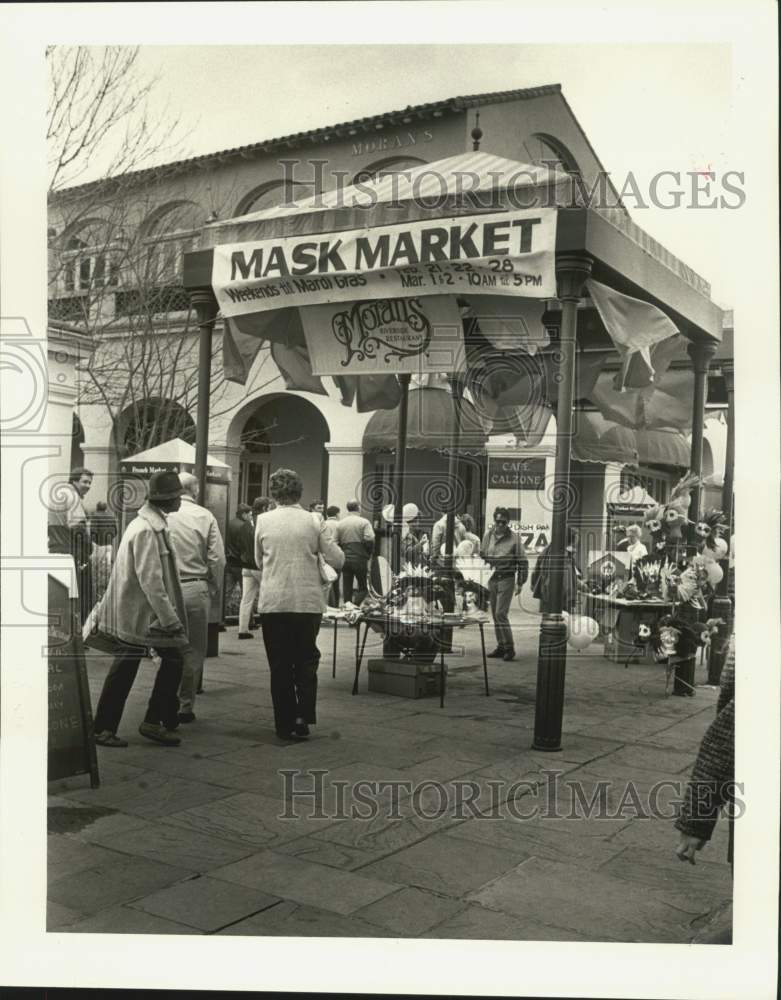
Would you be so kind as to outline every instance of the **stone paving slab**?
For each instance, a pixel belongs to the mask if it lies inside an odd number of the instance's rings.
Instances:
[[[395,936],[386,929],[363,920],[344,916],[315,907],[285,901],[218,932],[220,936],[230,935],[312,937],[388,938]]]
[[[452,830],[453,836],[474,842],[478,851],[483,844],[519,852],[529,857],[534,857],[576,865],[588,870],[595,870],[620,853],[625,845],[617,845],[608,837],[583,837],[574,823],[568,828],[553,831],[548,823],[515,819],[504,812],[497,817],[469,820]]]
[[[284,801],[280,798],[273,798],[251,793],[241,792],[219,800],[166,816],[164,821],[173,828],[193,832],[213,838],[221,838],[257,848],[270,847],[317,832],[338,821],[327,817],[317,818],[302,810],[293,818],[284,818]]]
[[[365,875],[333,869],[271,851],[262,851],[233,864],[212,872],[212,877],[250,887],[306,905],[313,906],[346,916],[399,888],[395,883]]]
[[[49,921],[65,930],[133,933],[452,938],[510,940],[691,940],[730,896],[725,823],[718,823],[713,844],[698,856],[697,868],[681,865],[673,855],[677,836],[670,820],[526,820],[470,818],[463,782],[478,782],[477,807],[491,812],[490,782],[543,781],[545,772],[559,771],[564,780],[577,780],[588,797],[602,780],[611,781],[611,804],[630,780],[643,797],[657,780],[688,778],[698,742],[714,715],[717,692],[700,686],[694,699],[664,697],[664,675],[655,664],[624,667],[605,660],[599,650],[568,658],[563,750],[555,755],[532,750],[538,623],[534,616],[518,634],[519,659],[511,665],[489,662],[490,698],[483,693],[477,636],[465,636],[465,656],[452,662],[444,710],[437,698],[405,699],[366,691],[365,664],[359,697],[352,697],[354,636],[339,636],[338,676],[331,678],[331,635],[324,631],[315,735],[307,744],[281,744],[273,732],[268,672],[261,642],[239,643],[234,629],[221,636],[221,656],[206,662],[206,693],[196,701],[197,722],[181,727],[182,747],[159,748],[136,734],[155,674],[151,663],[142,666],[121,726],[132,746],[119,750],[99,749],[102,788],[91,791],[84,776],[50,784],[54,828]],[[387,791],[367,819],[277,821],[285,805],[280,769],[305,772],[324,768],[328,780],[352,784],[360,780],[428,782],[414,800],[402,790],[393,819]],[[91,657],[89,671],[94,704],[110,661]],[[445,787],[445,809],[438,815],[438,782]],[[536,788],[517,802],[525,807],[541,794]],[[261,900],[261,912],[244,909]]]
[[[581,934],[569,928],[565,929],[511,916],[505,913],[487,909],[474,903],[469,903],[454,916],[449,918],[421,935],[422,938],[431,939],[487,940],[500,941],[594,941],[593,935]],[[519,982],[523,979],[522,967],[519,967]],[[605,936],[600,940],[611,940]]]
[[[174,866],[181,866],[196,873],[202,873],[240,859],[252,853],[253,847],[232,840],[204,835],[194,830],[177,828],[166,821],[156,820],[123,832],[106,833],[91,836],[92,842],[102,844],[121,854],[157,861]]]
[[[98,913],[80,921],[56,929],[62,931],[75,933],[126,934],[149,934],[190,935],[200,933],[197,929],[184,924],[164,919],[128,906],[116,906],[102,910]]]
[[[470,894],[469,899],[485,907],[521,918],[532,917],[540,923],[591,936],[591,940],[646,941],[668,942],[686,940],[691,922],[709,908],[694,901],[682,889],[671,902],[669,897],[663,900],[639,886],[608,874],[603,869],[592,871],[579,866],[534,857]]]
[[[102,864],[109,864],[117,859],[116,853],[103,847],[90,845],[66,835],[56,835],[50,834],[47,838],[47,877],[50,885],[64,878],[74,875],[81,871],[96,867]]]
[[[167,815],[206,802],[228,797],[232,792],[225,788],[187,780],[155,772],[149,772],[136,779],[113,785],[102,785],[97,789],[86,789],[80,792],[71,793],[71,798],[82,802],[112,807],[143,818]],[[177,747],[159,747],[159,753],[176,753]]]
[[[410,886],[426,889],[458,899],[504,872],[511,870],[528,856],[519,847],[512,850],[486,845],[480,850],[476,850],[471,842],[454,837],[447,831],[433,835],[361,870],[362,874]]]
[[[354,913],[355,919],[361,919],[404,937],[416,937],[464,909],[465,903],[416,888],[403,888]]]
[[[60,879],[48,888],[48,899],[85,914],[92,914],[115,903],[125,903],[141,897],[154,890],[171,884],[193,874],[190,870],[136,857],[119,856],[114,860]]]
[[[144,912],[207,932],[213,932],[260,912],[280,902],[279,898],[259,891],[208,877],[197,877],[176,884],[148,895],[129,905]]]

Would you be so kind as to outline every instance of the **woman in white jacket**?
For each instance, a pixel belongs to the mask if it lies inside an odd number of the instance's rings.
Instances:
[[[278,507],[258,516],[255,530],[255,561],[261,573],[259,607],[262,632],[271,674],[271,691],[277,735],[282,739],[307,739],[310,725],[316,723],[317,671],[320,655],[316,642],[322,615],[326,608],[319,565],[320,554],[335,571],[342,568],[345,557],[325,522],[315,522],[311,512],[303,510],[299,502],[303,488],[301,478],[293,470],[279,469],[270,476],[269,492]]]

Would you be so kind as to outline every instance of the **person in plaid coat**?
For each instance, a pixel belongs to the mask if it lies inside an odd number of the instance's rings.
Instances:
[[[680,814],[675,825],[680,834],[676,854],[680,860],[695,864],[695,855],[711,838],[721,809],[732,801],[734,793],[734,686],[735,652],[733,635],[730,641],[727,661],[722,677],[716,717],[704,735],[685,794]],[[729,825],[728,862],[733,863],[733,820],[730,816]]]

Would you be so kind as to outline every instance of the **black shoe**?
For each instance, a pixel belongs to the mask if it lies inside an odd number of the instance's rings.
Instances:
[[[292,735],[293,738],[297,740],[307,740],[311,734],[308,725],[305,723],[296,723]]]
[[[196,694],[201,695],[199,694],[204,694],[204,689],[203,687],[199,687],[196,692]]]
[[[488,658],[503,658],[505,654],[504,647],[499,646],[494,650],[486,654]]]
[[[502,659],[505,661],[513,661],[515,658],[515,653],[514,649],[507,649],[503,652]]]
[[[238,634],[238,639],[243,640],[253,639],[256,637],[250,632],[243,632]]]
[[[219,624],[217,630],[219,633],[223,633],[227,631],[227,627],[223,624]]]
[[[194,722],[197,718],[193,712],[183,712],[178,714],[178,722],[181,723],[186,724]]]

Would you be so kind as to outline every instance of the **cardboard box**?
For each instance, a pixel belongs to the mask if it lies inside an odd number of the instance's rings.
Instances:
[[[409,660],[382,659],[368,660],[368,689],[373,692],[390,694],[402,697],[413,698],[440,696],[440,664],[415,663]]]

